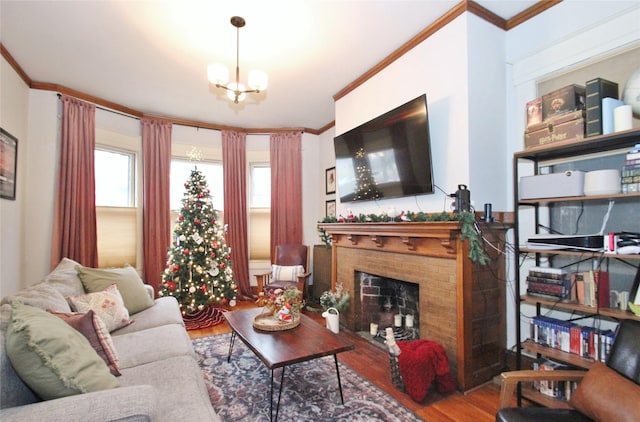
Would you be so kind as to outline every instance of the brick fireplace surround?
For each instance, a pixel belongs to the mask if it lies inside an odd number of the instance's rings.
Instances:
[[[347,311],[341,317],[341,323],[353,331],[369,331],[368,322],[360,322],[361,298],[355,275],[357,271],[419,284],[419,338],[437,341],[445,348],[452,372],[457,380],[459,390],[465,391],[489,380],[504,369],[505,347],[505,305],[504,260],[501,256],[492,256],[492,263],[486,266],[475,265],[468,257],[468,242],[460,240],[460,222],[428,222],[424,223],[346,223],[320,224],[333,239],[332,258],[332,287],[338,280],[351,295],[352,301]],[[505,226],[495,224],[481,224],[485,236],[495,244],[503,241]]]

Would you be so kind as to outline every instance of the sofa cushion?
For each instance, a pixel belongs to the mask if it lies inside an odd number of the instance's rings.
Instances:
[[[150,308],[144,310],[132,316],[135,320],[135,323],[123,327],[110,333],[114,337],[125,334],[144,330],[155,327],[162,326],[169,324],[176,324],[184,326],[183,318],[180,312],[177,300],[173,297],[166,297],[155,299],[155,304]]]
[[[64,297],[83,294],[85,293],[80,278],[78,277],[75,267],[80,264],[68,258],[63,258],[53,270],[45,277],[43,281],[56,288]]]
[[[111,337],[103,321],[91,310],[85,313],[67,313],[57,312],[49,310],[49,312],[58,317],[85,336],[94,349],[107,365],[114,376],[119,376],[118,361],[113,342]]]
[[[75,311],[84,313],[92,309],[102,319],[110,332],[129,324],[132,322],[116,285],[112,284],[104,290],[100,292],[90,293],[83,295],[73,296],[67,297]]]
[[[590,369],[581,381],[570,399],[570,404],[580,412],[597,421],[615,421],[619,422],[630,421],[637,421],[640,414],[640,386],[602,363],[596,361],[595,365]]]
[[[121,370],[122,375],[119,379],[122,386],[146,384],[155,387],[161,400],[159,412],[165,421],[220,421],[220,417],[214,412],[204,380],[204,374],[194,359],[190,356],[178,356]]]
[[[43,310],[17,302],[13,302],[11,321],[8,328],[6,342],[7,354],[16,372],[21,378],[40,398],[47,400],[82,393],[118,387],[118,381],[109,371],[108,367],[91,346],[85,337],[59,318]]]
[[[182,325],[174,324],[169,324],[164,326],[156,327],[134,332],[124,335],[114,335],[113,338],[114,345],[119,352],[119,367],[121,371],[128,368],[156,361],[160,361],[175,356],[194,356],[194,353],[191,341],[185,329]]]
[[[0,307],[0,391],[1,395],[0,404],[0,408],[2,409],[30,404],[41,401],[16,373],[6,353],[6,333],[11,320],[11,304],[5,304]],[[5,412],[1,411],[2,419],[4,422]]]
[[[76,267],[77,272],[87,293],[99,292],[113,284],[116,284],[124,302],[124,304],[130,314],[134,314],[154,305],[152,298],[147,293],[143,282],[134,268],[128,265],[122,268],[111,268],[105,269],[89,268],[81,266]]]
[[[44,310],[49,309],[62,312],[68,312],[71,310],[67,302],[64,297],[55,287],[44,282],[40,282],[18,292],[14,295],[3,298],[1,304],[10,304],[17,300],[25,304],[39,308]]]
[[[272,264],[272,270],[271,281],[282,281],[297,282],[298,276],[304,273],[304,269],[302,265],[288,266],[283,266]]]

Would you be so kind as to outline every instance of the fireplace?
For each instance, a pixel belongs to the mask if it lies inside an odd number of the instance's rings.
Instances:
[[[481,266],[470,261],[468,242],[460,240],[460,224],[456,222],[430,222],[424,223],[328,223],[319,225],[333,238],[332,259],[332,286],[341,282],[352,298],[349,308],[340,317],[341,324],[351,331],[369,331],[371,320],[367,303],[372,300],[362,292],[362,272],[378,278],[395,280],[417,287],[414,322],[418,338],[436,341],[444,347],[452,372],[456,378],[460,390],[465,391],[490,380],[504,369],[506,348],[505,323],[505,310],[504,257],[490,250],[486,251],[493,257],[490,265]],[[508,227],[501,225],[479,223],[488,229],[482,234],[496,245],[504,241],[504,234]],[[406,315],[414,311],[403,311],[405,326]]]
[[[358,332],[362,332],[364,337],[369,336],[382,343],[385,336],[385,329],[391,326],[396,340],[411,340],[419,338],[419,285],[417,284],[357,271],[355,275],[355,290],[360,292],[360,320],[355,328]]]

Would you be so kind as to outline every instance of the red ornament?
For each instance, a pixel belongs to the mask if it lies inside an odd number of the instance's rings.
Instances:
[[[214,258],[216,257],[215,251],[211,252],[211,257]]]
[[[166,283],[166,287],[171,291],[174,291],[176,287],[176,283],[172,281],[170,281]]]
[[[205,285],[203,284],[204,285],[200,286],[200,290],[203,292],[206,292],[207,289]]]
[[[186,256],[190,255],[190,250],[188,249],[184,249],[183,253],[185,254],[183,255],[188,255]]]
[[[188,188],[189,187],[189,183],[187,182],[185,182],[184,185],[185,188]]]
[[[194,224],[198,225],[199,223],[200,225],[200,219],[196,218],[194,220]]]
[[[216,241],[215,240],[212,244],[212,245],[214,248],[218,248],[218,242]]]
[[[219,265],[220,268],[223,269],[225,268],[225,263],[223,262],[222,261]]]
[[[174,264],[173,268],[173,272],[177,272],[180,268],[179,265],[175,264]]]
[[[184,220],[184,216],[182,215],[181,214],[178,218],[179,221],[183,221]]]
[[[216,219],[214,218],[212,218],[211,221],[214,225],[216,223]]]
[[[225,256],[225,260],[229,261],[230,259],[231,261],[231,257],[229,253],[228,255]]]
[[[198,198],[203,198],[203,194],[202,193],[198,193]]]
[[[227,303],[227,299],[226,298],[222,298],[222,303],[225,304]]]

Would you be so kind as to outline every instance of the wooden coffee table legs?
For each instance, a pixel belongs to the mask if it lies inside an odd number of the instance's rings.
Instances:
[[[282,370],[278,395],[275,418],[273,416],[273,404],[274,382],[274,370],[277,368],[271,368],[270,397],[270,420],[277,421],[279,412],[279,408],[284,380],[284,376],[286,365],[281,366]],[[335,364],[336,372],[340,395],[341,402],[344,406],[344,401],[340,375],[337,354],[333,354]],[[236,331],[232,331],[231,336],[228,355],[227,361],[230,362],[231,356],[237,335]]]

